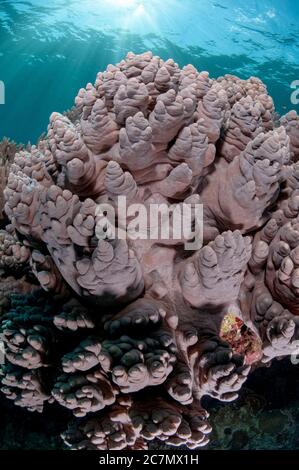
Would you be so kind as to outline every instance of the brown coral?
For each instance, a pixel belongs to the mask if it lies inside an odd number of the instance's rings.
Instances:
[[[6,138],[4,138],[0,143],[0,222],[5,214],[3,213],[5,202],[3,192],[5,188],[9,171],[10,166],[15,156],[16,152],[21,151],[21,145],[18,145],[14,142]]]
[[[257,77],[244,80],[228,75],[215,81],[189,64],[181,70],[173,60],[164,61],[149,52],[141,55],[128,54],[126,59],[98,74],[95,84],[80,90],[76,100],[75,119],[56,113],[51,114],[47,135],[39,144],[17,154],[10,168],[5,195],[5,210],[12,226],[0,234],[1,266],[13,266],[30,261],[31,270],[47,294],[46,303],[54,293],[55,311],[50,313],[39,300],[29,298],[11,310],[2,322],[7,364],[3,369],[3,392],[21,406],[40,411],[45,403],[55,400],[79,417],[62,438],[73,449],[140,449],[146,446],[145,441],[155,439],[177,446],[199,447],[206,444],[211,430],[201,403],[205,395],[224,401],[235,400],[253,365],[295,352],[298,338],[299,220],[298,117],[294,111],[281,118],[278,128],[274,122],[274,106],[263,83]],[[176,224],[165,239],[159,231],[159,222],[154,223],[153,237],[135,237],[134,207],[141,202],[147,214],[154,203],[172,210],[171,220],[175,221],[185,206],[203,204],[203,246],[194,246],[192,251],[184,249],[196,234],[197,218],[193,215],[190,229],[174,239]],[[229,313],[238,319],[231,331],[223,333],[223,320]],[[125,215],[118,203],[121,196],[134,208]],[[114,221],[108,218],[109,206],[115,213]],[[147,224],[142,234],[147,236],[151,227]],[[35,313],[25,317],[31,304]],[[50,372],[50,381],[45,378],[46,367]]]

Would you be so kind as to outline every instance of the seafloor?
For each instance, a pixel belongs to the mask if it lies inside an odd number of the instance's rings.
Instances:
[[[270,368],[262,368],[258,369],[250,375],[245,387],[241,389],[238,400],[232,403],[221,403],[210,399],[206,401],[207,407],[211,415],[210,420],[213,430],[210,439],[211,443],[204,449],[227,450],[225,449],[246,450],[274,449],[279,450],[294,449],[299,447],[299,370],[287,359],[275,361]],[[45,450],[63,449],[64,447],[59,435],[65,428],[70,415],[67,411],[58,406],[46,407],[43,414],[31,413],[16,407],[1,395],[0,400],[0,414],[1,418],[0,439],[0,450],[22,450],[26,449]],[[153,442],[150,447],[154,449],[160,449],[162,444]]]

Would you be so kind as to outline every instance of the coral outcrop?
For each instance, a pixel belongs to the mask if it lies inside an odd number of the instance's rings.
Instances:
[[[6,185],[10,166],[15,156],[16,152],[21,151],[21,146],[10,140],[4,137],[0,143],[0,223],[4,217],[4,208],[5,202],[3,192]]]
[[[95,83],[79,91],[71,116],[52,113],[46,136],[37,145],[18,152],[10,166],[5,192],[5,211],[10,223],[0,233],[0,267],[19,276],[25,269],[44,290],[12,295],[1,323],[6,360],[2,368],[2,391],[19,406],[38,412],[55,401],[72,412],[75,418],[63,436],[65,443],[73,449],[141,449],[154,439],[176,446],[184,445],[193,449],[207,444],[211,428],[201,400],[207,395],[222,401],[235,400],[251,369],[275,358],[296,353],[299,336],[299,166],[299,119],[294,110],[276,122],[272,100],[264,84],[257,77],[244,80],[228,75],[215,80],[189,65],[181,69],[172,59],[164,61],[149,52],[141,55],[129,53],[123,61],[98,74]],[[148,220],[142,237],[133,236],[143,219],[134,220],[136,209],[141,203],[146,213],[156,204],[172,210],[172,222],[184,207],[203,206],[202,227],[193,212],[190,229],[175,237],[176,221],[167,238]],[[123,213],[120,198],[132,209]],[[202,243],[193,243],[202,228]],[[109,207],[115,212],[114,222],[109,216]]]

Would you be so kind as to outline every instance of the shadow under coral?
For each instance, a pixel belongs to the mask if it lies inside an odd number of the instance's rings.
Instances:
[[[246,449],[256,450],[261,449],[297,449],[299,445],[299,370],[287,359],[280,361],[275,361],[270,368],[258,369],[251,374],[237,401],[233,403],[223,404],[209,398],[205,399],[205,405],[210,413],[210,421],[213,427],[211,441],[205,449],[233,449],[237,450]],[[0,394],[0,413],[1,417],[0,440],[0,450],[20,450],[24,449],[47,450],[63,449],[65,447],[60,437],[71,417],[71,412],[57,405],[45,406],[43,414],[30,413],[15,406]],[[157,440],[150,444],[151,449],[169,448]]]

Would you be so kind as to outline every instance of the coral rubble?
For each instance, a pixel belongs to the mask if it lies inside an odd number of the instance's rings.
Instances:
[[[149,53],[138,55],[129,52],[126,59],[97,75],[96,82],[79,91],[71,116],[52,113],[46,136],[36,145],[17,152],[5,180],[5,211],[9,222],[0,233],[0,267],[3,271],[1,282],[22,284],[21,275],[30,272],[29,287],[5,300],[2,329],[6,360],[2,368],[2,392],[17,405],[39,412],[55,401],[72,412],[75,417],[63,435],[64,442],[73,449],[141,449],[154,439],[176,446],[184,445],[192,449],[207,444],[211,427],[201,399],[207,395],[222,401],[234,401],[252,368],[296,352],[299,336],[299,117],[292,111],[276,122],[273,101],[258,78],[244,80],[228,75],[214,80],[190,65],[180,69],[172,59],[165,61]],[[116,228],[127,231],[117,204],[119,195],[131,204],[142,203],[147,208],[156,203],[179,210],[185,203],[203,204],[203,245],[191,250],[183,249],[192,236],[184,233],[179,239],[141,239],[113,237],[112,228],[97,208],[104,203],[116,209]],[[34,290],[33,276],[44,291]],[[104,239],[98,237],[99,226],[106,232]],[[1,162],[3,174],[8,172]]]

